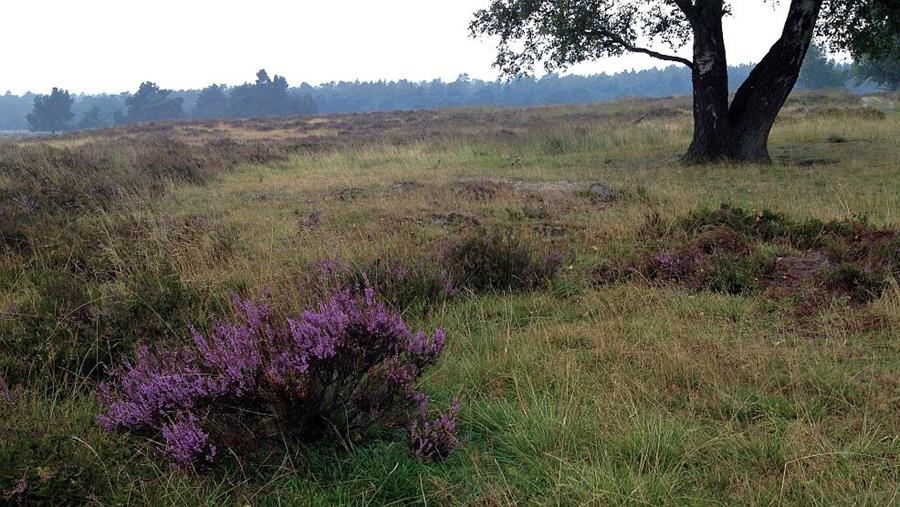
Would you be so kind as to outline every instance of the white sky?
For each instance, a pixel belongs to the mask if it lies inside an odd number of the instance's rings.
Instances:
[[[252,80],[260,67],[286,77],[291,84],[349,80],[408,79],[417,81],[438,78],[452,80],[464,72],[475,78],[494,79],[498,75],[491,65],[495,52],[491,40],[471,40],[466,29],[474,11],[489,4],[487,0],[0,0],[0,93],[6,90],[19,94],[29,90],[45,94],[54,85],[78,93],[134,91],[141,81],[150,80],[171,89],[200,88],[212,83],[237,84]],[[727,20],[726,33],[731,64],[759,61],[781,31],[786,6],[774,8],[760,0],[734,0],[735,16]],[[637,55],[579,65],[571,72],[582,73],[611,72],[662,65],[655,60]]]

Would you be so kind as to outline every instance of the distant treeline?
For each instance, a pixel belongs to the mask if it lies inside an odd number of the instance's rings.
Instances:
[[[332,82],[314,86],[306,84],[291,88],[283,77],[276,75],[272,79],[264,69],[260,71],[255,82],[236,86],[212,85],[202,90],[165,90],[150,82],[143,83],[136,93],[89,95],[70,95],[60,89],[35,101],[36,94],[0,95],[0,130],[60,130],[107,127],[115,124],[172,119],[231,118],[424,109],[483,106],[523,106],[592,103],[628,97],[661,97],[691,94],[691,73],[683,66],[672,66],[667,68],[585,76],[575,75],[564,76],[550,75],[540,78],[523,78],[510,81],[481,81],[463,75],[451,82],[436,80],[428,82],[396,81],[358,82]],[[798,88],[847,87],[859,92],[870,92],[873,86],[861,88],[850,79],[849,66],[835,64],[816,56],[811,57]],[[70,113],[61,116],[62,123],[35,122],[35,112],[43,106],[45,116],[59,116],[52,108],[64,108],[70,103]],[[750,64],[730,68],[731,89],[736,89],[753,69]],[[57,92],[66,94],[50,101]]]

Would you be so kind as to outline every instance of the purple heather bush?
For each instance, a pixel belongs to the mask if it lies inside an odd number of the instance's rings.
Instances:
[[[457,444],[455,430],[458,401],[448,414],[429,421],[426,409],[428,398],[415,387],[423,371],[440,359],[446,335],[440,328],[430,336],[423,332],[412,333],[399,315],[377,300],[374,290],[367,286],[363,290],[341,289],[314,308],[287,318],[277,318],[267,305],[233,296],[236,319],[217,323],[206,334],[194,330],[191,344],[176,348],[138,349],[134,362],[125,362],[98,391],[102,409],[97,421],[107,430],[125,430],[165,441],[164,450],[175,464],[186,467],[210,464],[217,455],[217,447],[228,441],[229,417],[241,416],[243,424],[274,425],[278,432],[304,442],[361,434],[374,427],[407,429],[415,454],[423,458],[445,457]]]

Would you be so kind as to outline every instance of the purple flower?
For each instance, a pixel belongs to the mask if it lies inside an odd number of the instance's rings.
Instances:
[[[458,292],[456,286],[450,273],[444,270],[441,275],[443,283],[443,289],[446,295],[450,297],[455,296]]]
[[[702,260],[699,253],[695,255],[679,255],[675,253],[667,251],[661,251],[653,258],[662,277],[670,278],[680,278],[689,275]]]
[[[444,348],[445,338],[445,333],[443,329],[437,329],[434,334],[431,340],[425,333],[421,331],[412,336],[408,344],[408,350],[419,363],[425,365],[435,363],[442,353]]]
[[[257,326],[218,323],[207,338],[192,329],[193,339],[202,369],[209,373],[208,378],[210,389],[219,392],[231,392],[238,398],[253,390],[257,383],[261,362],[258,338],[268,336],[268,329],[264,329],[261,323]]]
[[[24,498],[27,488],[27,482],[25,478],[21,478],[13,489],[11,490],[5,495],[7,499],[14,500],[18,503],[21,503]]]
[[[23,390],[21,386],[18,386],[11,390],[4,381],[0,378],[0,401],[10,405],[16,404],[20,398]]]
[[[189,467],[198,463],[211,463],[216,453],[216,448],[209,441],[209,434],[202,427],[198,418],[190,413],[177,414],[175,419],[163,425],[160,432],[166,441],[166,452],[177,465],[184,467]]]
[[[288,427],[302,439],[324,438],[321,428],[336,428],[343,434],[360,432],[375,424],[391,427],[408,427],[416,408],[424,419],[415,426],[440,441],[434,452],[423,447],[422,453],[444,452],[454,446],[443,433],[455,429],[455,412],[442,419],[427,421],[424,417],[427,398],[414,388],[424,368],[436,362],[445,347],[445,332],[439,328],[430,339],[424,332],[412,334],[400,314],[381,304],[368,284],[362,291],[340,290],[313,309],[285,319],[276,319],[267,305],[232,296],[236,320],[218,322],[205,334],[191,328],[192,341],[180,348],[138,348],[134,362],[125,362],[97,392],[103,411],[96,420],[106,429],[161,435],[166,442],[165,453],[179,466],[209,463],[217,453],[213,442],[227,441],[228,424],[215,424],[217,418],[239,414],[245,421],[265,424],[269,413],[286,420],[278,426]]]
[[[420,416],[412,421],[408,429],[408,435],[411,448],[416,456],[421,459],[430,460],[445,459],[459,446],[459,442],[456,431],[460,403],[458,398],[454,398],[448,411],[439,415],[436,419],[428,419],[424,403],[420,408]]]
[[[339,272],[344,268],[344,264],[338,257],[333,259],[322,259],[318,261],[318,267],[320,271],[326,274],[334,274]]]
[[[20,309],[18,305],[14,302],[10,302],[6,309],[3,313],[0,313],[0,318],[10,318],[19,315]]]
[[[107,412],[98,417],[98,422],[106,429],[122,428],[137,431],[153,427],[160,417],[173,410],[187,410],[193,408],[201,398],[214,392],[209,379],[194,363],[188,350],[163,350],[153,353],[146,347],[140,347],[137,353],[137,360],[133,365],[127,362],[115,376],[115,384],[107,383],[100,387],[99,397]]]

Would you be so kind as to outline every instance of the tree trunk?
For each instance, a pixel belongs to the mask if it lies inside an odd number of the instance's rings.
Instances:
[[[690,163],[704,163],[719,160],[727,156],[728,122],[728,81],[726,53],[722,26],[723,4],[721,0],[714,0],[705,2],[698,2],[692,13],[693,41],[693,63],[692,70],[694,133],[693,140],[684,160]]]
[[[731,142],[729,158],[736,160],[758,162],[769,162],[768,139],[776,118],[796,84],[805,57],[811,42],[823,0],[794,0],[791,4],[782,35],[738,90],[731,105],[729,116]]]
[[[782,35],[738,90],[729,109],[727,71],[721,25],[721,15],[715,18],[717,7],[721,12],[721,1],[697,2],[692,23],[694,31],[694,61],[693,70],[694,96],[694,140],[683,160],[690,163],[721,161],[769,163],[768,139],[774,122],[797,81],[803,61],[810,44],[823,0],[792,0]]]

